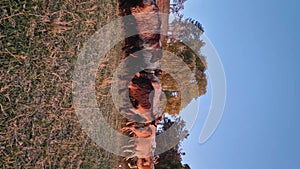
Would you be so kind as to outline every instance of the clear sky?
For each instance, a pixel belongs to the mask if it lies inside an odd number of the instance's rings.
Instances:
[[[198,140],[204,117],[203,112],[207,112],[210,98],[209,94],[201,99],[200,115],[194,127],[188,140],[183,143],[183,147],[187,154],[183,159],[194,169],[300,169],[300,99],[298,99],[300,82],[299,76],[300,68],[300,0],[254,0],[250,1],[240,0],[187,0],[184,15],[200,21],[204,27],[206,36],[211,40],[218,52],[224,66],[227,83],[227,99],[223,117],[214,135],[204,144],[199,145]]]

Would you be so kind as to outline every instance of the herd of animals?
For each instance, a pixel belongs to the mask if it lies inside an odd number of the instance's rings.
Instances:
[[[124,16],[130,16],[131,18],[124,23],[124,29],[125,33],[135,29],[138,33],[125,39],[125,45],[123,49],[125,54],[125,58],[142,61],[144,65],[142,70],[131,68],[135,71],[133,79],[130,74],[126,75],[126,71],[124,71],[124,77],[126,76],[130,77],[125,83],[127,88],[119,91],[120,95],[125,95],[129,97],[129,99],[125,99],[123,105],[120,109],[126,117],[128,119],[121,129],[121,131],[132,139],[128,140],[128,144],[122,147],[123,151],[127,155],[125,158],[130,169],[154,169],[159,157],[154,155],[156,147],[156,142],[155,140],[158,122],[162,120],[162,115],[159,109],[159,102],[162,90],[161,83],[158,77],[160,76],[162,72],[159,65],[159,61],[162,56],[162,47],[160,37],[161,20],[159,16],[159,10],[155,0],[125,0],[120,3],[120,10]],[[153,29],[150,31],[159,33],[151,33],[143,32],[147,29]]]

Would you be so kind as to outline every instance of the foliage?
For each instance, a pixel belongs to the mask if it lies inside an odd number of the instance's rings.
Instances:
[[[179,169],[186,168],[189,166],[186,164],[182,165],[182,158],[181,158],[185,153],[180,148],[180,144],[178,144],[169,150],[159,155],[159,157],[160,155],[159,162],[156,166],[155,165],[156,169]],[[160,140],[160,144],[169,144],[169,138],[175,139],[176,138],[187,138],[188,136],[188,131],[184,128],[185,124],[185,123],[182,119],[178,118],[177,117],[174,121],[168,118],[164,118],[162,125],[162,127],[158,130],[157,134],[160,134],[167,130],[171,127],[175,127],[175,129],[176,129],[174,133],[171,133],[168,138],[164,138],[164,140]]]
[[[179,14],[179,12],[183,10],[184,8],[184,3],[188,0],[172,0],[172,3],[170,5],[170,9],[172,13]]]
[[[164,92],[167,101],[164,112],[172,115],[176,119],[172,121],[166,117],[163,122],[163,127],[159,130],[157,134],[160,134],[169,129],[173,124],[177,130],[168,137],[176,140],[182,136],[188,136],[188,131],[185,130],[185,123],[183,120],[175,116],[194,98],[196,98],[206,93],[207,79],[205,73],[207,66],[205,57],[201,53],[201,48],[206,44],[200,39],[204,31],[202,25],[197,21],[190,18],[184,19],[180,11],[184,9],[184,4],[185,0],[173,0],[173,4],[171,4],[171,12],[176,16],[169,25],[169,35],[162,42],[164,50],[171,52],[184,61],[192,73],[196,81],[188,81],[186,77],[189,73],[185,71],[178,73],[177,77],[173,77],[167,72],[163,71],[161,79]],[[156,166],[157,169],[190,169],[189,164],[182,164],[182,157],[185,153],[180,148],[180,143],[171,149],[161,154],[160,155],[159,163]],[[190,97],[185,100],[181,97],[182,93],[187,93]],[[179,88],[179,84],[176,82],[181,82],[186,85],[181,91]],[[168,140],[160,140],[160,144],[169,144]],[[196,84],[198,92],[193,91],[192,84]],[[177,67],[175,63],[169,62],[167,63],[173,67]]]
[[[115,168],[115,161],[118,157],[103,150],[94,143],[81,128],[74,111],[71,94],[72,82],[72,73],[76,56],[86,40],[100,27],[117,17],[118,0],[93,0],[89,1],[83,0],[64,0],[49,1],[35,0],[31,1],[19,0],[0,0],[0,7],[0,126],[0,168]],[[174,50],[187,62],[191,69],[199,71],[196,76],[203,94],[205,88],[206,78],[200,72],[204,72],[205,68],[204,63],[197,61],[196,55],[187,49],[179,50],[180,42],[173,42]],[[113,59],[107,59],[107,64],[101,71],[97,83],[103,85],[97,87],[104,89],[109,89],[108,83],[100,83],[109,80],[113,68],[118,64],[121,48],[120,44],[107,54]],[[105,116],[111,124],[118,125],[119,120],[117,115],[113,113]],[[108,110],[112,106],[108,97],[101,97]],[[176,98],[169,94],[170,105],[174,104],[176,109],[177,103]],[[165,75],[165,83],[170,82],[176,91],[176,85]],[[109,90],[97,90],[99,95],[105,96]],[[163,46],[173,48],[166,41]]]
[[[163,40],[163,49],[167,51],[171,52],[178,57],[183,60],[190,70],[178,70],[177,76],[173,77],[164,70],[161,78],[162,84],[167,101],[167,104],[164,110],[167,114],[175,115],[179,113],[193,98],[196,98],[206,93],[207,80],[206,77],[205,72],[207,68],[206,61],[205,57],[201,53],[201,48],[206,44],[200,39],[203,31],[193,24],[191,19],[187,20],[183,20],[183,16],[177,16],[170,24],[169,36]],[[168,65],[172,65],[172,67],[178,67],[177,62],[168,61]],[[194,77],[196,81],[190,81],[186,76],[191,74],[190,71]],[[179,92],[179,84],[176,82],[181,82],[186,86]],[[182,93],[188,95],[189,97],[182,100]],[[194,91],[193,85],[196,85],[198,87],[197,91]],[[178,94],[174,96],[171,95],[172,92],[177,92]],[[163,57],[162,62],[165,61]]]

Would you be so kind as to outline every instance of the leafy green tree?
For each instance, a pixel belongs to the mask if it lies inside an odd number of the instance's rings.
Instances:
[[[180,141],[178,144],[169,150],[161,154],[160,155],[159,162],[155,167],[158,169],[190,169],[189,164],[182,164],[182,156],[185,154],[180,147],[181,138],[188,138],[188,132],[185,128],[185,122],[176,116],[191,100],[200,96],[206,93],[207,79],[205,72],[207,68],[206,58],[201,53],[201,48],[206,44],[200,39],[204,31],[202,25],[197,21],[190,18],[184,19],[180,11],[184,9],[184,2],[187,0],[173,0],[170,8],[175,17],[169,24],[169,35],[162,40],[163,49],[172,53],[179,57],[188,66],[189,70],[179,70],[182,72],[176,73],[177,77],[173,77],[167,72],[163,70],[162,76],[160,78],[165,96],[166,96],[166,106],[163,112],[172,115],[176,119],[172,120],[167,118],[163,119],[162,127],[158,130],[157,134],[161,134],[173,126],[175,129],[173,133],[169,133],[168,137],[163,140],[159,140],[161,144],[169,144],[170,138]],[[186,77],[190,71],[194,77],[195,81],[189,81]],[[173,67],[177,67],[176,63],[168,60],[168,64]],[[183,82],[185,86],[181,91],[178,82]],[[197,85],[197,92],[194,92],[192,85]],[[181,97],[183,93],[188,95],[188,98],[183,98]],[[162,62],[165,61],[163,57]]]

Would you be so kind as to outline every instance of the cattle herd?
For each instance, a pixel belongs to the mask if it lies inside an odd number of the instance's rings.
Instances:
[[[120,112],[126,116],[127,121],[123,125],[121,129],[122,132],[130,137],[127,144],[122,147],[129,168],[142,169],[153,169],[158,160],[158,156],[155,155],[156,143],[155,139],[158,122],[162,120],[162,115],[159,109],[159,103],[162,90],[161,84],[158,77],[161,75],[161,71],[159,62],[162,56],[162,47],[160,39],[161,20],[159,14],[159,10],[156,4],[155,0],[125,0],[119,3],[121,12],[124,16],[129,16],[127,20],[123,22],[125,34],[135,30],[137,34],[129,36],[125,39],[124,52],[125,58],[129,59],[129,60],[123,74],[122,73],[125,88],[118,91],[120,96],[124,96],[124,102],[119,109]],[[134,76],[132,76],[132,72],[134,72]]]

